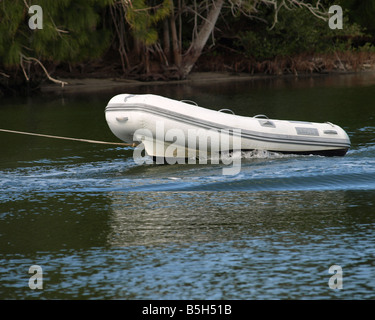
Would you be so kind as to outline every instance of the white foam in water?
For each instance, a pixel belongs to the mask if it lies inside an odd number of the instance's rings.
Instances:
[[[253,150],[249,151],[243,151],[225,152],[221,153],[222,157],[230,158],[235,159],[273,159],[284,158],[301,157],[298,155],[288,154],[284,154],[276,152],[273,152],[265,150]]]
[[[266,150],[252,150],[254,151],[250,151],[242,152],[242,158],[247,159],[260,159],[279,158],[289,157],[292,155],[287,155],[275,152],[271,152]]]

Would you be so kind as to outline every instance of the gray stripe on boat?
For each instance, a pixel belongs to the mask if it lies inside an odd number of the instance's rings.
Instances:
[[[349,148],[350,144],[344,139],[331,139],[315,137],[310,137],[306,136],[302,137],[270,133],[261,133],[254,131],[240,128],[241,130],[241,137],[261,141],[290,144],[302,144],[306,145],[332,147]],[[233,129],[228,127],[211,122],[175,112],[147,104],[139,103],[131,105],[127,105],[118,103],[116,104],[108,104],[104,111],[139,111],[148,112],[160,116],[168,116],[170,119],[194,125],[198,125],[206,129],[226,130]]]

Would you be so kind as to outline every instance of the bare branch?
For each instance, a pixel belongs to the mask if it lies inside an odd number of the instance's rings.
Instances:
[[[317,1],[315,6],[310,3],[305,3],[304,1],[298,0],[283,0],[279,5],[277,1],[278,0],[260,0],[263,2],[274,6],[275,10],[274,20],[273,24],[270,29],[273,29],[276,24],[278,21],[278,16],[280,9],[284,7],[289,10],[295,9],[298,8],[304,8],[308,10],[316,17],[325,21],[329,20],[328,19],[328,14],[320,3],[320,0]]]
[[[26,0],[23,0],[24,3],[27,8],[30,9],[29,5],[27,4]]]
[[[244,0],[227,0],[231,7],[232,14],[236,15],[240,13],[250,18],[254,18],[254,14],[258,13],[257,7],[262,4],[273,7],[274,11],[274,20],[272,25],[270,29],[274,28],[278,21],[278,16],[281,9],[284,8],[288,10],[291,10],[299,8],[304,8],[308,10],[316,17],[325,21],[329,20],[328,19],[328,14],[320,2],[320,0],[317,1],[315,5],[307,3],[302,0],[256,0],[252,1]]]
[[[24,55],[20,54],[20,65],[24,74],[26,80],[29,81],[29,78],[27,74],[26,73],[23,63],[23,56]]]
[[[2,72],[0,72],[0,75],[7,78],[10,78],[10,76]]]
[[[43,70],[49,80],[55,83],[60,84],[63,88],[65,84],[69,84],[66,82],[62,81],[52,78],[44,66],[41,62],[41,61],[35,58],[31,57],[26,57],[25,55],[21,54],[20,55],[21,63],[20,63],[24,74],[27,81],[29,81],[29,77],[26,74],[25,70],[23,66],[23,61],[33,61],[40,65],[40,66]]]
[[[255,0],[251,2],[250,1],[238,0],[227,0],[230,5],[231,11],[234,16],[239,14],[243,14],[243,15],[248,17],[251,18],[253,17],[252,13],[256,13],[257,11],[256,7],[258,3],[258,0]]]

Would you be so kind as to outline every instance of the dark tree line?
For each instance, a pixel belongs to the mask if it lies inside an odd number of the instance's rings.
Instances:
[[[375,0],[327,0],[323,1],[281,0],[120,0],[61,0],[57,1],[43,0],[0,0],[0,88],[17,87],[39,83],[46,78],[59,84],[64,85],[55,75],[62,69],[72,71],[81,66],[95,63],[103,65],[115,62],[119,65],[118,76],[146,79],[185,79],[200,61],[225,65],[231,60],[231,68],[248,71],[272,72],[271,62],[277,59],[292,60],[295,56],[314,53],[363,52],[374,53],[372,34],[375,30]],[[335,3],[344,8],[344,30],[331,30],[328,26],[328,8]],[[43,10],[42,29],[31,29],[28,22],[36,17],[28,9],[33,5],[39,5]],[[292,72],[293,67],[290,63],[284,69]]]

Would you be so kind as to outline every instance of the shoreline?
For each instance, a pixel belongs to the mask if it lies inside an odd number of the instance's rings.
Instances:
[[[134,87],[168,85],[172,85],[179,84],[183,85],[188,84],[216,83],[220,82],[224,83],[230,81],[243,81],[273,79],[296,79],[337,76],[371,74],[375,74],[375,70],[368,70],[364,71],[338,71],[326,73],[305,73],[297,75],[293,74],[272,75],[262,74],[232,73],[234,72],[193,72],[188,78],[184,80],[158,81],[143,81],[118,78],[64,78],[58,79],[69,83],[63,87],[59,85],[51,83],[45,83],[40,86],[40,94],[59,94],[63,93],[72,94],[82,94],[96,92],[106,92],[118,89],[124,89]]]
[[[224,82],[236,80],[237,81],[262,79],[267,78],[274,78],[277,76],[267,75],[236,74],[229,72],[194,72],[187,79],[181,80],[167,80],[147,81],[143,81],[126,79],[109,77],[110,78],[58,78],[62,81],[69,83],[63,87],[52,83],[48,83],[41,85],[40,89],[41,93],[82,93],[113,90],[118,88],[139,87],[146,86],[163,85],[188,84],[201,83]]]

